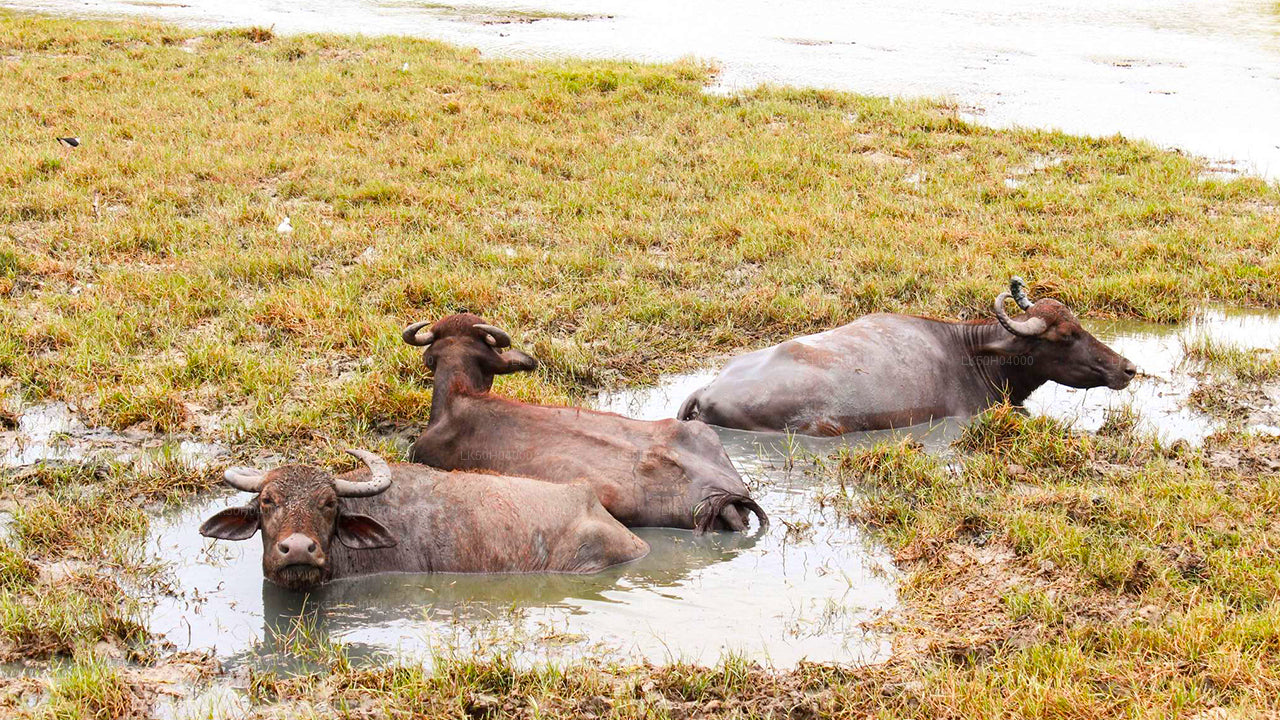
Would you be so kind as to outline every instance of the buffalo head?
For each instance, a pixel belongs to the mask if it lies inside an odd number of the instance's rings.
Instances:
[[[1039,380],[1046,380],[1081,389],[1104,386],[1117,390],[1125,388],[1136,374],[1136,366],[1083,329],[1075,315],[1064,305],[1056,300],[1047,298],[1032,302],[1026,297],[1024,280],[1013,277],[1008,291],[1000,293],[995,299],[994,310],[996,319],[1009,335],[992,350],[1002,355],[1030,357],[1025,368]],[[1004,307],[1012,298],[1024,313],[1015,318],[1008,315]]]
[[[425,333],[420,332],[429,322],[414,323],[403,330],[402,339],[408,344],[424,348],[423,356],[426,367],[435,373],[437,392],[449,382],[464,380],[469,389],[482,392],[490,390],[494,376],[536,369],[537,361],[523,352],[508,349],[513,341],[505,331],[485,323],[482,318],[470,313],[460,313],[440,319]]]
[[[359,450],[346,450],[369,465],[371,476],[367,482],[353,482],[337,478],[319,469],[298,465],[283,466],[269,472],[248,468],[228,468],[223,478],[235,489],[258,494],[250,504],[221,511],[207,520],[199,529],[203,536],[229,540],[245,540],[261,529],[263,542],[263,574],[269,581],[291,590],[303,590],[326,582],[333,574],[330,550],[334,538],[350,549],[392,548],[397,542],[381,524],[369,517],[343,511],[338,498],[370,497],[386,491],[391,486],[391,473],[387,464],[375,454]]]

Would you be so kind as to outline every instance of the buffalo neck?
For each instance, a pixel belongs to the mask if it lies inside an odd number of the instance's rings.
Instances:
[[[428,425],[444,417],[451,399],[455,394],[480,395],[488,392],[492,385],[492,376],[485,374],[473,363],[439,358],[434,370],[433,395]]]
[[[960,359],[964,367],[978,379],[986,391],[988,401],[996,401],[1007,397],[1011,404],[1020,405],[1046,381],[1038,374],[1034,364],[1034,356],[1027,352],[1018,352],[1020,343],[994,320],[965,323],[939,323],[952,341],[952,346],[961,350]],[[1010,351],[992,351],[1000,346],[1009,347]]]

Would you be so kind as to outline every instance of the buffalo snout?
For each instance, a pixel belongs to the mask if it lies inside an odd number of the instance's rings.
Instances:
[[[1133,362],[1121,356],[1119,368],[1108,385],[1109,389],[1120,390],[1128,386],[1137,374],[1137,367]]]
[[[298,564],[311,564],[323,567],[324,561],[323,555],[319,550],[318,543],[310,537],[302,533],[295,532],[276,544],[276,551],[281,565]]]

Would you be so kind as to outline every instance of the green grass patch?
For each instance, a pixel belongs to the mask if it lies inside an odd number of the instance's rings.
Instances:
[[[1088,436],[1071,432],[1063,422],[1047,416],[1030,416],[1023,410],[1006,404],[992,408],[968,422],[954,446],[963,451],[989,453],[1004,462],[1037,467],[1053,467],[1069,470],[1080,469],[1089,458],[1091,451],[1091,441]]]
[[[5,661],[18,658],[39,659],[69,656],[80,650],[91,649],[98,641],[140,648],[149,637],[144,625],[144,610],[130,594],[114,581],[91,570],[62,579],[55,583],[34,585],[20,590],[0,588],[0,640],[4,644],[0,655]]]
[[[1092,439],[1062,425],[998,408],[976,420],[956,443],[961,455],[945,465],[908,442],[843,452],[834,468],[840,487],[822,498],[831,508],[873,526],[912,574],[902,590],[917,632],[934,638],[923,666],[924,706],[947,717],[1045,716],[1066,717],[1126,717],[1136,706],[1143,717],[1174,714],[1222,705],[1258,712],[1275,706],[1269,689],[1280,676],[1275,603],[1280,596],[1280,563],[1274,519],[1280,439],[1227,433],[1210,438],[1203,450],[1166,446],[1141,432],[1131,411],[1118,413]],[[1106,691],[1099,693],[1097,681],[1107,677]]]

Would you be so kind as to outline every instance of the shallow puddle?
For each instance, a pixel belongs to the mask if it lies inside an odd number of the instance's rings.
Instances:
[[[304,4],[246,0],[182,0],[162,3],[131,0],[5,0],[1,5],[77,15],[140,15],[199,26],[260,25],[280,33],[319,32],[410,35],[436,38],[503,55],[542,57],[561,56],[669,61],[691,56],[713,61],[719,68],[715,90],[732,91],[767,83],[822,87],[889,96],[943,96],[955,100],[971,118],[996,126],[1034,126],[1097,135],[1120,133],[1214,158],[1241,161],[1218,166],[1220,172],[1250,171],[1273,177],[1280,173],[1280,146],[1268,118],[1280,117],[1280,14],[1269,0],[1057,0],[1012,4],[998,0],[753,0],[688,2],[681,0],[484,0],[480,2],[416,2],[412,0],[313,0]]]
[[[149,466],[177,463],[193,468],[207,467],[226,455],[227,449],[219,444],[131,429],[118,432],[105,428],[88,426],[73,407],[64,402],[54,401],[27,406],[17,413],[17,425],[14,430],[0,433],[0,467],[20,467],[42,464],[84,463],[94,461],[132,463],[144,470]]]
[[[1052,384],[1040,388],[1025,404],[1032,413],[1050,415],[1073,422],[1077,428],[1093,431],[1101,425],[1109,409],[1128,405],[1138,412],[1142,422],[1169,441],[1181,439],[1195,443],[1224,426],[1224,420],[1196,411],[1188,406],[1188,396],[1199,384],[1195,376],[1200,370],[1197,365],[1184,359],[1183,342],[1205,336],[1219,343],[1246,349],[1275,349],[1280,346],[1280,312],[1211,309],[1186,324],[1162,325],[1134,321],[1084,322],[1087,329],[1138,366],[1140,374],[1128,388],[1118,392],[1102,388],[1085,391]],[[1263,425],[1254,427],[1259,431],[1276,432],[1278,428]]]

